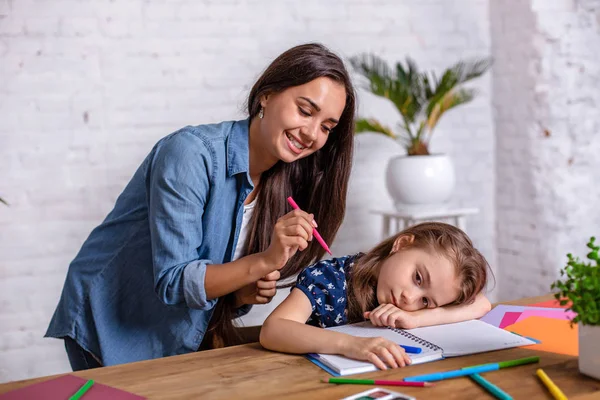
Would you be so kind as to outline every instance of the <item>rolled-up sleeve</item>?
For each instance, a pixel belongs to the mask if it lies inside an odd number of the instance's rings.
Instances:
[[[211,309],[216,303],[216,299],[208,300],[205,291],[205,279],[206,265],[213,261],[199,259],[197,250],[203,241],[202,219],[206,202],[210,189],[210,171],[213,170],[211,148],[201,139],[191,133],[186,128],[166,138],[157,145],[147,176],[147,189],[155,290],[161,301],[169,305],[186,306],[197,309]]]

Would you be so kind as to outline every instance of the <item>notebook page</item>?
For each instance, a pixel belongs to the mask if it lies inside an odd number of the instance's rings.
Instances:
[[[408,330],[412,334],[437,345],[443,349],[443,353],[445,357],[458,356],[536,344],[533,341],[494,326],[479,320],[471,320],[463,322],[441,325],[419,328]]]
[[[413,365],[425,362],[437,360],[442,358],[442,354],[440,349],[432,348],[428,347],[425,343],[412,340],[410,337],[406,336],[387,328],[381,327],[374,327],[369,321],[360,323],[328,328],[327,329],[359,337],[383,337],[398,344],[422,348],[422,352],[418,354],[408,354],[412,361]],[[332,355],[318,354],[319,361],[343,375],[378,370],[375,366],[369,362],[354,360],[338,355]]]
[[[368,321],[336,327],[326,328],[328,329],[359,337],[382,337],[399,344],[400,345],[404,345],[418,347],[422,348],[422,352],[418,354],[421,355],[428,353],[436,353],[438,349],[429,347],[428,345],[415,340],[408,336],[401,335],[402,330],[395,331],[386,327],[375,327]]]

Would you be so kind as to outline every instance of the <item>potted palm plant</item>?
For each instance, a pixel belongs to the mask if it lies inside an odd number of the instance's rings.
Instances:
[[[563,306],[571,302],[569,309],[577,314],[570,324],[578,324],[579,338],[579,368],[580,372],[596,379],[600,379],[600,263],[599,246],[594,243],[596,238],[592,237],[586,246],[591,249],[587,256],[590,262],[584,262],[571,254],[567,254],[568,260],[566,267],[560,270],[560,274],[563,278],[558,280],[551,285],[552,290],[557,290],[555,297]]]
[[[419,72],[415,62],[408,57],[405,65],[398,61],[393,69],[382,59],[374,55],[364,55],[351,58],[350,63],[368,82],[369,91],[392,102],[400,114],[401,121],[395,129],[384,125],[375,118],[361,118],[356,121],[356,132],[377,132],[399,140],[408,154],[393,157],[388,164],[386,175],[386,185],[398,208],[404,208],[411,205],[436,204],[445,202],[452,193],[455,181],[453,163],[446,154],[430,154],[429,146],[432,134],[442,115],[451,109],[471,101],[477,93],[472,89],[462,88],[463,84],[484,74],[492,63],[487,59],[482,59],[471,62],[459,62],[444,71],[439,77],[433,72]]]

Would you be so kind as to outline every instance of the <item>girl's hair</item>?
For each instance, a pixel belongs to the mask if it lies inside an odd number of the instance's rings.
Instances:
[[[341,59],[321,44],[312,43],[296,46],[284,52],[271,63],[252,87],[247,102],[250,119],[259,115],[261,97],[268,94],[281,92],[291,87],[302,85],[321,77],[326,77],[344,86],[346,94],[346,103],[338,124],[329,135],[327,142],[320,150],[309,156],[290,163],[280,162],[262,174],[257,190],[257,200],[246,244],[247,254],[262,252],[268,248],[276,221],[290,210],[286,201],[287,196],[293,196],[300,208],[313,214],[319,225],[319,232],[326,242],[332,242],[344,217],[348,182],[351,168],[353,148],[355,104],[355,93],[348,73]],[[201,348],[221,347],[238,343],[239,338],[232,323],[234,316],[234,294],[229,294],[218,301]],[[281,271],[281,280],[295,275],[304,267],[313,263],[324,255],[323,248],[313,241],[308,248],[292,257]]]
[[[478,293],[484,289],[487,281],[487,273],[489,266],[482,254],[475,248],[467,235],[461,230],[451,225],[437,222],[426,222],[408,228],[382,242],[366,254],[357,258],[351,272],[348,290],[348,319],[350,323],[364,320],[363,312],[374,309],[377,305],[376,290],[379,273],[379,266],[384,260],[391,256],[394,243],[400,236],[413,236],[412,242],[402,247],[400,251],[411,248],[416,248],[434,252],[448,258],[454,266],[460,282],[460,292],[457,298],[452,304],[457,305],[473,302]]]

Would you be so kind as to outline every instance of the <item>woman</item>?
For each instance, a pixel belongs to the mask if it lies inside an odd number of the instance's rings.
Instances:
[[[322,45],[306,44],[289,49],[272,62],[252,88],[248,100],[249,119],[210,125],[188,126],[160,140],[140,166],[105,220],[94,229],[69,267],[62,295],[47,332],[48,337],[63,338],[72,368],[78,370],[179,354],[236,343],[236,334],[231,320],[247,312],[252,304],[267,303],[275,294],[276,281],[295,274],[321,257],[325,252],[312,237],[312,228],[318,220],[319,231],[327,242],[333,239],[343,219],[352,152],[355,94],[347,72],[341,60]],[[290,212],[285,199],[291,195],[295,200],[303,211]]]

